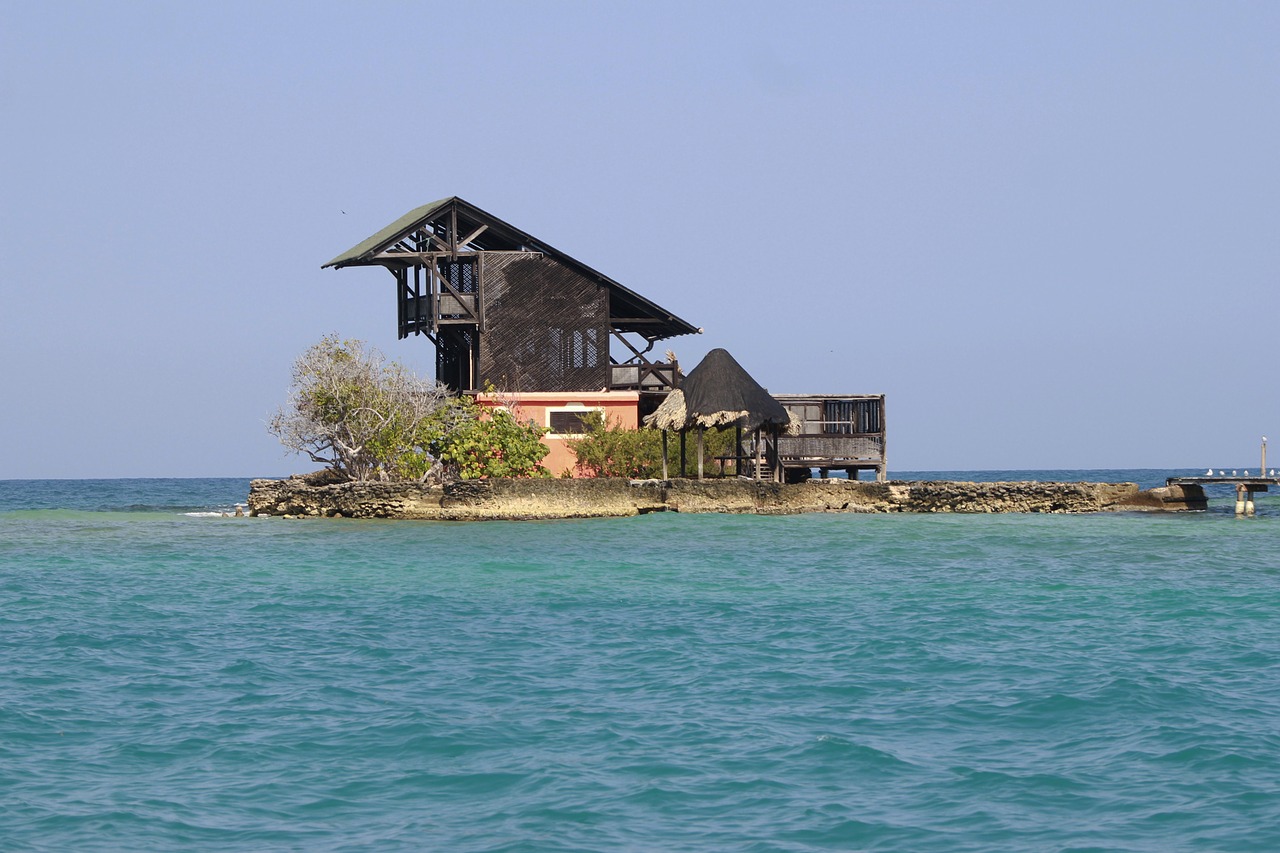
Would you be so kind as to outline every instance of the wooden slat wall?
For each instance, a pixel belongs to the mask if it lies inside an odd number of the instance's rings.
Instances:
[[[524,256],[513,254],[487,254],[484,259],[484,330],[480,337],[480,386],[487,381],[503,391],[593,391],[610,385],[608,306],[607,291],[554,259],[542,256]]]

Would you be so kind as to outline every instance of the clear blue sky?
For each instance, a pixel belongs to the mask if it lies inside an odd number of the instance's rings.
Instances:
[[[267,476],[315,467],[284,454],[264,423],[285,397],[292,358],[327,332],[363,339],[427,374],[434,361],[426,339],[395,340],[392,280],[383,270],[320,270],[320,265],[415,206],[454,193],[520,226],[707,330],[668,342],[687,366],[722,345],[773,392],[886,392],[891,469],[1248,466],[1263,432],[1280,438],[1275,359],[1280,265],[1280,4],[1272,2],[664,3],[49,3],[10,3],[0,30],[0,217],[0,477]]]

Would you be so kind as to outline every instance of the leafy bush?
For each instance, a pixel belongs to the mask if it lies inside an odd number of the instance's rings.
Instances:
[[[483,409],[470,397],[463,396],[452,401],[447,414],[454,421],[451,427],[443,418],[426,445],[430,453],[456,472],[459,478],[551,476],[540,463],[550,450],[538,440],[547,431],[531,422],[521,424],[506,408]]]
[[[362,342],[329,335],[305,351],[294,363],[289,401],[270,419],[269,428],[289,450],[302,453],[350,479],[425,480],[443,467],[461,478],[546,476],[539,463],[548,451],[538,440],[545,430],[531,424],[520,424],[508,411],[482,409],[472,398],[453,396],[446,387],[419,377]]]
[[[580,475],[592,477],[625,477],[635,479],[648,479],[662,477],[662,438],[659,430],[649,428],[631,429],[605,419],[601,412],[591,412],[583,416],[584,437],[567,442],[577,455],[577,470]],[[709,472],[719,469],[715,457],[732,453],[735,435],[734,429],[722,430],[707,430],[704,437],[704,469]],[[680,477],[678,438],[673,435],[669,448],[669,473]],[[688,471],[696,474],[697,466],[695,438],[687,439]]]
[[[306,350],[294,363],[289,401],[272,417],[268,428],[289,450],[299,452],[355,480],[402,478],[422,478],[431,467],[422,455],[426,425],[451,397],[445,387],[418,377],[398,363],[388,362],[378,350],[366,347],[363,342],[330,335]]]

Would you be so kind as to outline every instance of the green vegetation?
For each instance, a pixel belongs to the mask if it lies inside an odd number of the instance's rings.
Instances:
[[[539,463],[547,451],[538,440],[545,430],[530,424],[520,424],[508,411],[481,409],[470,396],[453,396],[446,387],[420,377],[357,340],[343,340],[331,334],[307,350],[294,363],[289,401],[270,419],[269,430],[291,451],[300,452],[352,480],[425,480],[435,477],[514,477],[546,475]]]
[[[507,409],[483,409],[470,397],[460,397],[451,402],[455,425],[452,429],[442,429],[429,440],[427,448],[433,456],[456,471],[461,479],[473,479],[485,477],[550,477],[550,472],[539,464],[549,451],[538,439],[547,431],[530,423],[521,424]]]
[[[585,432],[582,438],[567,442],[577,455],[578,474],[593,477],[626,477],[634,479],[658,478],[662,476],[662,446],[661,432],[651,428],[630,429],[609,421],[599,412],[592,412],[583,417]],[[715,457],[732,452],[735,434],[733,429],[721,430],[707,430],[704,437],[704,466],[707,471],[719,470]],[[669,448],[669,473],[673,476],[682,476],[678,470],[679,462],[678,437],[672,436]],[[697,471],[696,446],[691,435],[686,448],[689,473]]]

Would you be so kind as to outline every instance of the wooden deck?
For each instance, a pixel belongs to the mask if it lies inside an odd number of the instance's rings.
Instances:
[[[803,477],[808,469],[817,469],[824,475],[833,470],[844,471],[850,479],[857,479],[860,471],[874,471],[879,482],[887,479],[885,411],[885,395],[814,395],[780,394],[774,396],[801,422],[801,433],[797,435],[783,435],[778,438],[778,456],[781,464],[791,475]]]

